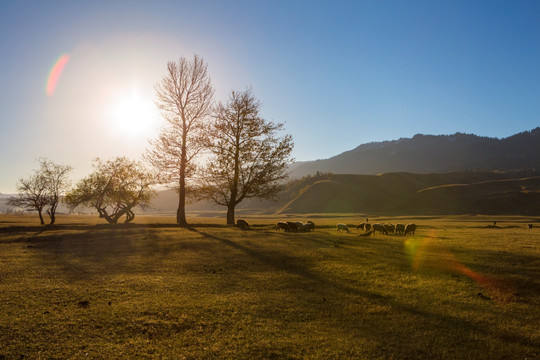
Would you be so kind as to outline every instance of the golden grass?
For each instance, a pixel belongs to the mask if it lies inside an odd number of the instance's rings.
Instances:
[[[136,224],[109,226],[93,216],[61,216],[54,227],[36,227],[35,217],[0,216],[0,359],[25,358],[143,358],[188,359],[192,358],[385,359],[531,359],[540,354],[540,229],[527,230],[525,224],[536,219],[512,217],[497,218],[497,227],[492,227],[493,217],[370,218],[370,222],[414,222],[420,225],[415,236],[382,236],[360,237],[356,230],[350,234],[336,234],[335,222],[357,223],[366,220],[364,215],[341,215],[325,218],[312,214],[313,221],[324,226],[311,233],[282,233],[271,229],[277,218],[247,217],[253,228],[250,232],[224,226],[224,220],[199,217],[189,218],[197,225],[189,229],[174,227],[174,217],[137,216]]]

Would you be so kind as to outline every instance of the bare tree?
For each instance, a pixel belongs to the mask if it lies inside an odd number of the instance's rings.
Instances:
[[[280,138],[276,134],[283,129],[283,124],[279,123],[268,122],[259,116],[261,104],[253,97],[251,90],[247,90],[243,92],[232,92],[228,102],[217,106],[215,114],[215,121],[209,126],[207,146],[211,149],[212,156],[201,176],[202,185],[201,196],[213,200],[217,205],[227,206],[227,224],[235,224],[235,207],[246,198],[262,198],[271,199],[283,188],[283,182],[287,177],[287,165],[292,161],[290,154],[294,146],[290,134]]]
[[[144,208],[149,206],[152,198],[156,195],[152,187],[156,182],[154,176],[146,170],[140,162],[133,161],[123,157],[118,157],[105,162],[97,158],[94,163],[94,172],[79,182],[66,196],[66,202],[73,209],[80,205],[93,207],[97,210],[100,218],[104,218],[109,224],[116,224],[121,217],[125,215],[125,223],[131,222],[135,217],[133,208],[137,206]]]
[[[177,191],[179,195],[177,214],[177,223],[183,226],[187,225],[185,210],[186,198],[189,187],[188,181],[193,177],[195,168],[194,158],[203,150],[203,143],[205,119],[211,114],[212,108],[213,89],[207,71],[207,64],[196,54],[191,61],[181,57],[178,62],[168,62],[167,73],[155,87],[157,102],[167,123],[157,139],[150,141],[151,148],[145,153],[145,158],[157,171],[160,175],[160,182],[166,184]]]
[[[62,195],[67,189],[69,185],[68,174],[72,168],[68,166],[57,164],[50,160],[43,158],[39,158],[40,168],[27,178],[20,178],[17,185],[18,196],[8,200],[8,204],[14,206],[22,207],[30,211],[37,211],[42,225],[44,224],[42,212],[45,209],[50,218],[50,225],[54,224],[56,219],[56,210]]]

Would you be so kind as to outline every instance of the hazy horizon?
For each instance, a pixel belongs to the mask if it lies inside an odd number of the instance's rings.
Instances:
[[[317,2],[178,1],[96,3],[92,2],[0,2],[3,80],[0,86],[0,140],[4,147],[1,156],[0,193],[14,193],[17,180],[37,168],[37,158],[43,157],[74,167],[73,180],[89,174],[94,157],[108,158],[125,155],[138,160],[147,146],[147,140],[157,135],[162,122],[154,106],[154,86],[165,73],[167,62],[199,54],[207,63],[218,101],[225,101],[230,91],[251,87],[256,98],[262,102],[262,115],[268,120],[285,123],[286,132],[292,134],[295,144],[293,155],[299,162],[328,158],[366,143],[411,137],[418,133],[437,135],[460,132],[502,138],[539,127],[540,102],[540,3],[525,1],[495,3],[486,1],[435,3],[428,1],[392,2],[361,1]]]

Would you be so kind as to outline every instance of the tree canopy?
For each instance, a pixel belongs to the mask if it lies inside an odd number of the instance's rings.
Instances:
[[[200,190],[201,196],[211,199],[217,204],[227,206],[227,224],[234,224],[234,215],[235,207],[246,198],[273,198],[283,187],[283,182],[287,177],[287,165],[292,161],[290,154],[293,148],[293,141],[290,135],[279,137],[277,133],[283,129],[283,124],[266,121],[260,115],[261,104],[254,97],[250,89],[243,92],[232,92],[227,103],[220,103],[217,107],[214,115],[214,119],[207,134],[206,144],[211,152],[211,156],[201,175],[202,186]]]
[[[112,160],[104,161],[96,159],[93,165],[94,171],[89,175],[78,182],[75,188],[66,195],[66,202],[73,209],[79,206],[86,206],[95,208],[101,218],[105,219],[109,224],[116,224],[121,217],[125,216],[125,223],[131,222],[135,217],[134,209],[137,205],[142,208],[150,206],[151,200],[156,194],[153,186],[157,183],[154,175],[147,171],[141,163],[124,157],[118,157]]]
[[[51,225],[55,223],[56,217],[56,210],[62,196],[69,184],[68,175],[72,168],[68,166],[57,164],[52,161],[45,158],[39,158],[40,168],[34,171],[29,177],[19,179],[17,186],[18,196],[8,200],[9,205],[21,207],[31,211],[37,211],[42,225],[44,224],[43,213],[44,209],[49,216]]]

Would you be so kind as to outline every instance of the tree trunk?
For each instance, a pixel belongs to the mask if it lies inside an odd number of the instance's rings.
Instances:
[[[118,219],[108,215],[108,214],[105,208],[101,209],[102,208],[97,208],[99,215],[100,218],[104,218],[109,224],[116,224],[116,223]]]
[[[134,212],[130,209],[131,210],[127,210],[126,214],[126,218],[124,222],[125,223],[129,223],[134,220],[135,216]]]
[[[53,225],[55,222],[55,212],[51,212],[50,214],[49,212],[50,220],[50,225]]]
[[[235,223],[235,217],[234,213],[235,211],[235,207],[234,203],[232,203],[228,205],[227,210],[227,225],[234,225]]]
[[[186,142],[187,138],[186,133],[186,126],[185,119],[183,119],[183,131],[182,140],[181,161],[180,166],[179,201],[179,205],[177,211],[177,223],[182,226],[187,226],[186,216],[185,211],[186,191],[185,184],[185,177],[187,162],[187,155]]]
[[[40,220],[40,224],[43,225],[45,224],[44,221],[43,217],[42,212],[41,210],[38,210],[38,212]]]
[[[182,226],[187,226],[186,216],[185,211],[185,203],[186,195],[185,182],[183,178],[181,181],[181,185],[179,191],[179,203],[177,211],[177,223]]]
[[[55,216],[56,208],[58,203],[56,201],[55,203],[51,205],[51,206],[47,211],[48,216],[49,214],[50,220],[50,225],[53,225],[55,222]]]

